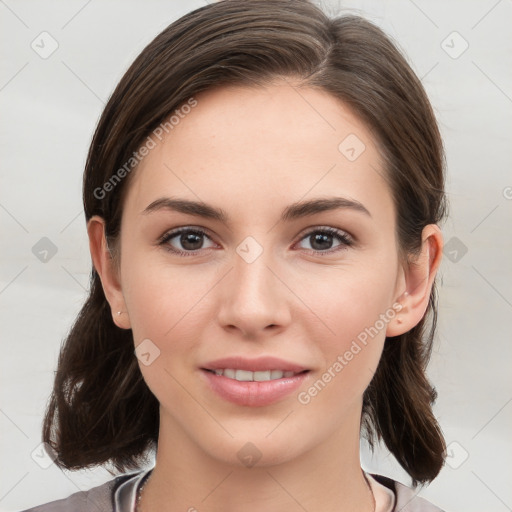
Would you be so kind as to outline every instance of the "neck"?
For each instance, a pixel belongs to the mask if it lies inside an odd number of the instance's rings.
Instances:
[[[359,422],[348,422],[323,443],[308,450],[291,460],[277,464],[267,464],[263,466],[245,467],[224,462],[205,454],[187,435],[167,418],[161,410],[161,421],[156,463],[144,489],[139,510],[145,512],[156,510],[160,512],[212,512],[216,511],[231,512],[242,510],[246,512],[279,512],[286,511],[331,512],[372,512],[374,508],[373,496],[360,466],[359,453]]]

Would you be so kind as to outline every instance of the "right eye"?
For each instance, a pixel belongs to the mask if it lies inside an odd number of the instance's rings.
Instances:
[[[204,248],[203,245],[205,236],[210,240],[210,238],[204,230],[197,228],[186,227],[174,230],[167,233],[160,239],[159,244],[163,246],[167,250],[175,254],[182,256],[193,256],[197,255],[197,252]],[[181,244],[181,248],[175,246]]]

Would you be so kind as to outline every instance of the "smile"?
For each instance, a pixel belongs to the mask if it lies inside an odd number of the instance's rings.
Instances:
[[[255,407],[268,406],[285,399],[295,392],[302,386],[311,379],[311,373],[308,369],[300,372],[278,370],[254,371],[234,369],[203,369],[201,373],[207,386],[216,395],[220,398],[238,406]]]
[[[241,382],[261,382],[293,377],[301,372],[286,371],[280,370],[252,371],[237,369],[228,368],[224,369],[207,370],[214,373],[218,376],[221,376]]]

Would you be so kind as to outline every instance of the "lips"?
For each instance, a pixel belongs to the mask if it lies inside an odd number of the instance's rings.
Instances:
[[[259,371],[252,371],[230,368],[225,369],[207,370],[219,375],[242,382],[247,382],[254,381],[258,382],[274,380],[292,377],[298,374],[292,371],[273,370]]]
[[[248,359],[240,357],[230,357],[207,363],[201,370],[211,390],[224,399],[237,405],[248,406],[265,406],[281,400],[298,388],[309,376],[309,370],[295,363],[272,357],[263,357],[256,359]]]

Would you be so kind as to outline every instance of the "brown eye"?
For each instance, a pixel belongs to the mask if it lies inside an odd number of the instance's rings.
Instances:
[[[300,240],[307,240],[311,246],[309,249],[318,254],[325,253],[330,253],[345,249],[353,244],[352,240],[345,232],[332,228],[317,228],[310,231]],[[333,245],[337,239],[339,245],[335,245],[333,250]]]
[[[205,238],[210,239],[207,234],[203,230],[196,228],[193,229],[189,228],[180,228],[182,229],[172,231],[164,235],[164,236],[160,241],[160,245],[164,245],[171,252],[186,256],[193,255],[198,251],[205,248],[204,243]],[[213,245],[210,247],[205,247],[210,249]]]

